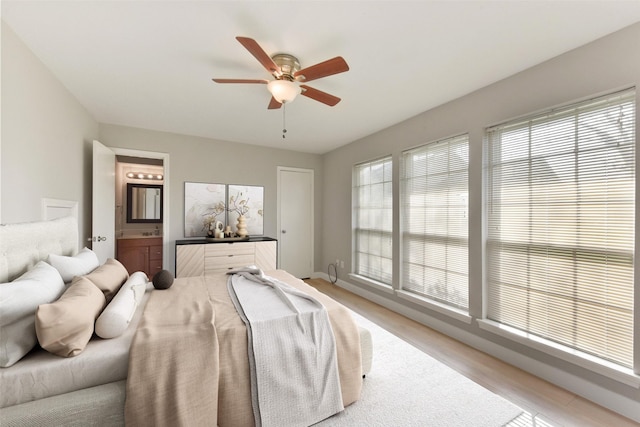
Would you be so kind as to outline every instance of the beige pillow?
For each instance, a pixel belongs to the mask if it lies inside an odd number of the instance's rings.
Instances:
[[[109,258],[105,263],[89,274],[84,276],[88,279],[104,293],[107,302],[108,304],[129,277],[127,270],[119,261]]]
[[[40,305],[37,310],[35,324],[38,341],[44,349],[54,354],[65,357],[76,356],[82,352],[93,335],[95,321],[106,304],[104,294],[90,281],[84,277],[80,276],[73,279],[72,283],[58,300],[52,303]]]

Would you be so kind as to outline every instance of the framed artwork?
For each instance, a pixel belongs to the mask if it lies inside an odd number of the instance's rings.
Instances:
[[[221,184],[201,183],[185,182],[185,203],[184,207],[185,211],[185,229],[184,233],[185,237],[202,237],[207,236],[207,230],[215,228],[216,222],[220,221],[224,226],[226,222],[226,184]]]
[[[264,186],[229,185],[227,198],[228,218],[228,222],[234,230],[237,226],[238,218],[241,214],[245,217],[246,229],[249,236],[264,235],[263,223],[264,205]]]

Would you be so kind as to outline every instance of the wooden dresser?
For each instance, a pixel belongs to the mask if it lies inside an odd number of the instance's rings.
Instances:
[[[151,281],[155,274],[162,269],[162,260],[163,256],[162,237],[151,237],[149,238],[121,238],[117,240],[117,259],[126,267],[129,274],[139,271],[145,272]]]
[[[224,242],[208,242],[204,239],[192,240],[176,240],[176,277],[183,277],[196,276],[220,273],[234,268],[243,267],[247,265],[255,265],[264,271],[277,269],[277,240],[266,237],[255,237],[246,241]]]

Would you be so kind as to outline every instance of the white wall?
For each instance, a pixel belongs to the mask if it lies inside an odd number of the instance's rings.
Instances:
[[[351,269],[351,173],[353,164],[391,154],[394,160],[394,208],[399,208],[398,161],[402,151],[411,147],[462,133],[469,133],[470,139],[469,191],[470,311],[475,317],[482,314],[483,245],[482,148],[485,127],[519,116],[573,101],[634,85],[640,89],[640,23],[634,25],[499,82],[324,155],[324,209],[322,213],[323,235],[322,272],[337,259],[345,260],[345,269],[339,269],[339,276],[345,286],[358,290],[366,290],[364,286],[348,280]],[[562,385],[618,410],[640,418],[640,390],[594,374],[587,370],[494,336],[479,329],[475,322],[467,325],[388,294],[372,290],[369,295],[378,302],[396,309],[420,314],[421,320],[436,328],[443,329],[503,356],[508,353],[514,356],[512,362],[521,356],[536,361],[524,367],[535,371],[553,381],[563,377],[568,378]],[[394,216],[394,283],[399,282],[399,215]],[[640,126],[636,126],[637,134],[636,139],[640,142]],[[495,52],[495,56],[489,60],[499,60],[500,52]]]
[[[2,118],[1,194],[2,223],[10,223],[41,220],[41,198],[48,198],[79,201],[80,241],[90,234],[90,204],[85,203],[91,196],[91,174],[90,143],[98,134],[98,124],[87,111],[17,37],[7,24],[2,22],[1,56],[2,60],[2,99],[1,103]]]

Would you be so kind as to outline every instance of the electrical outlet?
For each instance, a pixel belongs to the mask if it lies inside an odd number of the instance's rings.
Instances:
[[[344,261],[340,261],[340,268],[344,268]]]

